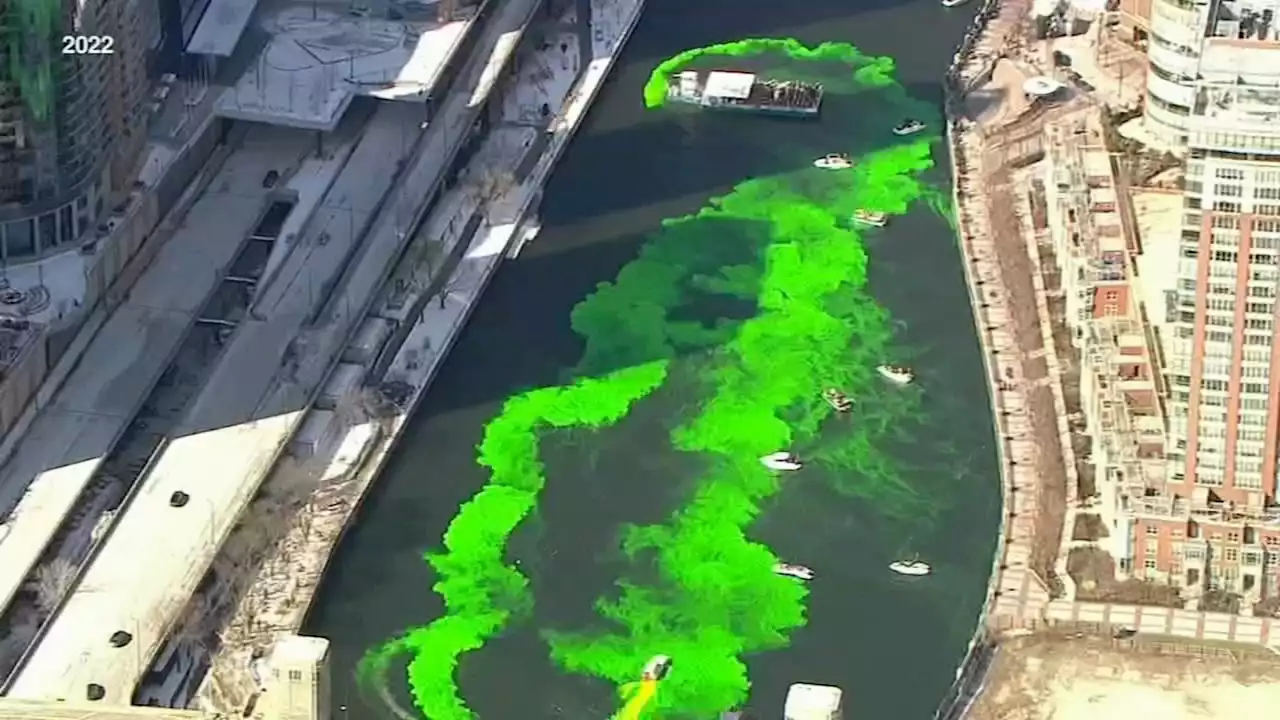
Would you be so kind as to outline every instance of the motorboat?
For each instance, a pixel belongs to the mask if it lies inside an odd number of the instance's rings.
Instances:
[[[894,134],[900,136],[905,136],[914,134],[923,130],[927,127],[924,122],[914,119],[906,119],[892,130]]]
[[[657,681],[663,680],[669,672],[672,666],[672,661],[670,657],[665,655],[655,655],[645,665],[642,676],[644,680]]]
[[[796,579],[803,581],[809,581],[814,579],[815,575],[814,571],[807,567],[800,565],[785,563],[778,563],[772,568],[775,574]]]
[[[863,225],[875,227],[884,227],[887,223],[887,216],[885,213],[869,211],[860,209],[855,211],[852,217],[854,222]]]
[[[853,404],[846,394],[834,388],[829,388],[824,390],[822,395],[824,400],[837,412],[844,413],[851,411]]]
[[[967,2],[969,0],[941,0],[941,5],[945,8],[951,8],[959,6]]]
[[[908,561],[897,561],[890,564],[889,569],[898,574],[909,576],[925,576],[931,574],[931,567],[927,564],[917,559],[913,559]]]
[[[760,462],[766,467],[772,470],[779,471],[793,471],[801,469],[803,465],[796,456],[788,452],[783,451],[770,454],[760,458]]]
[[[853,163],[850,157],[846,154],[829,154],[812,162],[815,167],[823,169],[836,170],[848,169],[853,167]]]
[[[910,369],[905,367],[890,365],[881,365],[877,367],[877,372],[886,379],[898,385],[907,385],[913,381],[914,375]]]

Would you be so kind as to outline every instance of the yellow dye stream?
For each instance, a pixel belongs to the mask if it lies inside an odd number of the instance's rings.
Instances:
[[[639,720],[644,710],[656,697],[658,681],[651,679],[645,679],[635,684],[630,696],[617,715],[615,720]]]

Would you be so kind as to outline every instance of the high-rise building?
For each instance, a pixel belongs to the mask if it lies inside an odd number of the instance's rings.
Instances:
[[[156,12],[153,0],[89,0],[59,0],[37,3],[0,0],[0,251],[6,263],[20,262],[74,246],[85,233],[91,232],[114,187],[127,185],[145,133],[145,119],[137,112],[146,100],[147,82],[145,54]],[[78,54],[64,51],[64,36],[108,37],[97,46],[110,45],[111,54]],[[72,44],[69,50],[89,49]]]
[[[1133,540],[1136,557],[1145,559],[1136,570],[1186,587],[1192,596],[1208,588],[1238,594],[1247,601],[1280,594],[1280,507],[1276,506],[1277,450],[1280,445],[1280,344],[1276,340],[1277,288],[1280,281],[1280,41],[1275,21],[1280,2],[1190,2],[1154,0],[1146,115],[1151,128],[1161,127],[1184,142],[1187,159],[1174,333],[1166,341],[1170,428],[1168,484],[1148,499],[1148,513],[1138,518]]]

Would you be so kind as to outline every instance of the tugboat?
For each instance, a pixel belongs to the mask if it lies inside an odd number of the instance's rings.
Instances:
[[[663,655],[655,655],[646,663],[642,675],[643,680],[660,681],[666,677],[670,670],[672,665],[672,661],[670,657]]]
[[[897,561],[889,565],[889,569],[898,574],[910,576],[925,576],[931,574],[931,567],[914,556],[911,560],[905,561]]]
[[[853,221],[858,224],[880,228],[884,227],[887,223],[887,214],[860,209],[855,211],[852,217]]]
[[[881,365],[877,367],[878,373],[887,380],[899,385],[906,385],[912,383],[914,376],[910,369],[903,367],[891,365]]]
[[[924,122],[914,119],[906,119],[892,130],[894,134],[900,136],[906,136],[914,134],[923,130],[927,127]]]
[[[846,413],[851,411],[853,404],[843,392],[833,388],[829,388],[824,390],[822,395],[824,400],[837,412],[842,413]]]
[[[763,465],[771,470],[780,471],[795,471],[801,469],[803,465],[799,458],[789,452],[781,451],[764,456],[759,460]]]
[[[853,163],[849,155],[840,153],[842,154],[829,154],[812,162],[815,167],[823,169],[836,170],[849,169],[853,167]]]
[[[773,568],[774,573],[783,576],[792,578],[803,581],[808,581],[813,580],[816,575],[813,570],[805,566],[795,564],[783,563],[778,563]]]

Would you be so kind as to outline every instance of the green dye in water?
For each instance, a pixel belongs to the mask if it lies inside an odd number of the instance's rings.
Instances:
[[[533,510],[546,479],[538,451],[540,430],[610,426],[622,420],[635,403],[662,386],[675,363],[699,375],[710,395],[671,434],[673,449],[709,460],[692,498],[663,525],[626,527],[621,543],[627,558],[658,567],[658,580],[620,579],[615,596],[597,600],[601,627],[574,631],[544,630],[554,660],[566,670],[609,680],[624,689],[652,654],[665,653],[677,661],[649,713],[655,717],[710,717],[745,700],[750,686],[743,656],[786,645],[790,633],[805,624],[805,587],[771,572],[778,557],[746,535],[764,499],[779,491],[778,481],[756,458],[779,449],[800,450],[810,465],[827,466],[840,493],[874,500],[882,514],[930,518],[926,500],[902,479],[878,446],[913,409],[914,393],[884,393],[874,368],[893,354],[891,318],[865,292],[867,255],[847,217],[858,207],[899,214],[916,200],[937,198],[917,177],[932,166],[930,147],[936,136],[914,139],[861,156],[847,174],[806,169],[791,176],[746,181],[693,216],[668,221],[613,283],[603,283],[573,310],[572,328],[587,341],[577,380],[564,387],[538,389],[511,398],[486,428],[478,462],[491,470],[490,482],[461,508],[446,532],[443,551],[426,556],[439,578],[434,588],[445,600],[445,616],[367,653],[358,672],[364,690],[377,690],[394,657],[409,655],[408,678],[414,703],[431,720],[468,720],[475,716],[460,697],[455,676],[458,659],[532,613],[528,580],[503,559],[510,534]],[[866,57],[850,45],[827,43],[810,49],[793,40],[757,39],[689,51],[658,65],[644,91],[647,106],[662,106],[668,77],[699,57],[779,54],[796,60],[839,61],[853,89],[895,88],[891,59]],[[693,300],[691,289],[755,300],[757,312],[747,320],[702,323],[671,320],[672,311]],[[840,433],[818,433],[831,412],[818,394],[825,387],[840,387],[858,402],[857,420]],[[756,242],[758,264],[709,267],[708,243]]]

